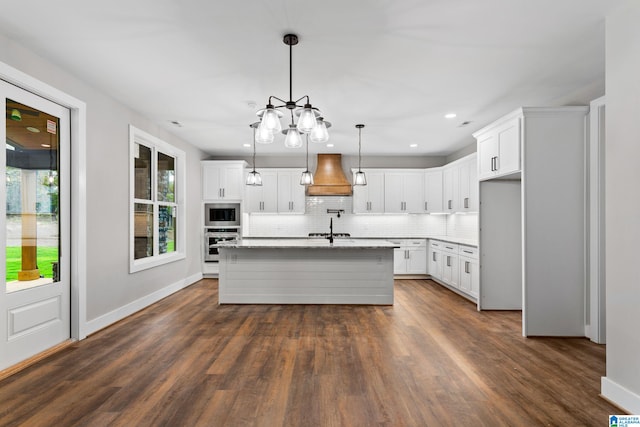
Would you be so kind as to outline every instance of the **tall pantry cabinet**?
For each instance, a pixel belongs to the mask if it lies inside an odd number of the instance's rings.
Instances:
[[[523,336],[585,336],[585,262],[586,238],[585,223],[586,201],[586,124],[588,107],[560,107],[556,108],[521,108],[473,134],[478,144],[478,168],[480,183],[479,237],[480,257],[480,309],[522,309]]]

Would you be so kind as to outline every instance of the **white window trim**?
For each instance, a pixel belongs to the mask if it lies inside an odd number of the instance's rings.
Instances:
[[[129,195],[129,259],[130,263],[129,272],[133,273],[180,260],[186,258],[186,226],[185,222],[186,218],[185,196],[186,192],[186,155],[184,151],[180,150],[164,141],[129,124],[129,146],[130,150],[129,157],[130,162],[129,175],[130,190]],[[176,251],[164,254],[159,254],[140,259],[134,259],[134,221],[135,189],[135,150],[136,142],[151,148],[156,159],[158,151],[176,158],[175,168],[177,217],[176,231],[177,237],[175,244]],[[158,212],[154,209],[154,252],[157,247],[158,231]],[[152,164],[152,192],[156,191],[156,160]],[[154,205],[164,204],[161,202],[153,202]],[[151,198],[155,200],[155,195]]]

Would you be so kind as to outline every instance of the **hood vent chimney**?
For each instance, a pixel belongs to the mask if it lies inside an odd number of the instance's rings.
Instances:
[[[317,167],[314,176],[314,185],[310,185],[307,189],[307,195],[312,196],[352,196],[352,188],[351,184],[345,175],[342,169],[341,154],[317,154]]]

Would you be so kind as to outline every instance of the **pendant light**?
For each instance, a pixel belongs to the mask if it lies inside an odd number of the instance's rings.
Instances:
[[[301,135],[293,121],[293,113],[291,113],[292,121],[288,129],[281,132],[286,135],[284,145],[288,148],[298,148],[302,146],[302,142]]]
[[[331,123],[326,121],[325,121],[323,117],[318,117],[316,126],[310,134],[310,138],[311,142],[316,143],[323,143],[329,140],[328,128],[331,127]]]
[[[358,172],[356,172],[354,179],[354,184],[352,185],[357,185],[362,186],[367,185],[365,173],[361,171],[361,130],[366,126],[363,124],[357,124],[354,126],[358,129],[359,135],[359,140],[358,163]]]
[[[261,122],[254,122],[250,126],[253,130],[253,169],[247,176],[246,181],[246,185],[253,186],[262,186],[262,181],[261,174],[256,171],[255,167],[256,161],[255,163],[256,149],[256,130],[259,126]]]
[[[292,86],[292,49],[299,41],[297,34],[286,34],[283,39],[284,44],[289,46],[289,101],[284,100],[275,96],[270,96],[265,108],[258,111],[257,114],[260,119],[257,142],[262,143],[272,143],[275,135],[281,132],[286,135],[285,140],[285,146],[289,148],[297,148],[302,146],[301,134],[308,134],[314,132],[318,126],[322,126],[322,121],[317,119],[322,115],[320,111],[311,104],[309,96],[306,95],[294,100]],[[281,108],[289,109],[292,114],[292,123],[288,128],[283,130],[280,120],[283,115]],[[326,142],[328,138],[327,126],[324,126],[317,135],[311,138],[312,142]],[[293,118],[293,111],[299,119],[295,124]]]
[[[306,168],[304,172],[303,171],[301,177],[300,181],[300,185],[305,185],[305,186],[314,184],[313,174],[309,171],[308,162],[309,156],[308,158],[309,144],[309,134],[307,134],[306,137]]]

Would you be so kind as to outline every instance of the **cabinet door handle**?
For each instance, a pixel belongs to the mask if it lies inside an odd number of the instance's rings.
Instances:
[[[464,198],[464,208],[469,208],[469,198],[467,197],[468,198]]]
[[[491,171],[495,171],[494,166],[494,157],[491,157],[491,164],[490,169]]]
[[[451,266],[450,259],[451,261],[451,256],[447,256],[446,264],[448,267]]]
[[[465,273],[469,274],[470,272],[470,262],[466,261],[465,262]]]
[[[447,205],[448,203],[448,209],[451,210],[452,208],[452,200],[448,200]]]
[[[436,261],[436,252],[432,252],[432,259],[435,263]]]
[[[424,208],[426,212],[428,210],[427,205],[428,207],[428,202],[425,201]]]

